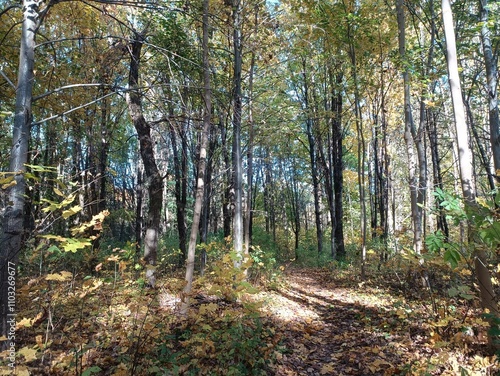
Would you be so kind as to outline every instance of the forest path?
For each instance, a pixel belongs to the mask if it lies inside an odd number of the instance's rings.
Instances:
[[[284,285],[275,291],[263,294],[266,312],[274,320],[284,339],[283,343],[288,350],[278,360],[276,375],[384,375],[413,374],[408,372],[413,360],[430,357],[435,352],[422,341],[425,334],[418,324],[405,319],[404,313],[399,307],[403,304],[398,298],[376,287],[370,287],[354,281],[341,282],[332,278],[332,272],[327,270],[295,269],[287,273]]]

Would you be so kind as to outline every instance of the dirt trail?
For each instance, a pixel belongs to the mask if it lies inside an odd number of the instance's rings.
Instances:
[[[425,330],[402,317],[394,307],[397,303],[397,299],[379,289],[352,282],[353,287],[340,286],[331,277],[331,272],[323,270],[294,270],[287,275],[285,286],[274,292],[264,294],[268,314],[276,320],[276,324],[284,338],[283,344],[290,350],[279,358],[276,375],[374,375],[427,374],[431,375],[456,374],[452,369],[448,372],[438,365],[440,353],[425,342]],[[442,363],[449,358],[448,354]]]

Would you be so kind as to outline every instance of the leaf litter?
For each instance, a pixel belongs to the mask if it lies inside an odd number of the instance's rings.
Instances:
[[[255,294],[242,294],[236,302],[210,295],[205,287],[197,285],[189,317],[179,317],[179,288],[182,284],[182,278],[163,279],[161,288],[150,290],[138,288],[130,279],[108,282],[98,278],[79,281],[50,276],[27,281],[19,291],[19,320],[16,336],[18,348],[17,357],[18,374],[27,375],[216,375],[274,375],[281,376],[304,375],[494,375],[500,372],[499,364],[495,356],[488,355],[485,334],[487,323],[471,311],[475,309],[450,299],[438,311],[438,318],[430,307],[430,303],[399,291],[381,277],[363,283],[353,276],[338,275],[330,269],[288,269],[280,282]],[[231,368],[232,358],[240,360],[238,368]],[[10,370],[1,363],[0,376]],[[453,313],[449,308],[453,302]]]

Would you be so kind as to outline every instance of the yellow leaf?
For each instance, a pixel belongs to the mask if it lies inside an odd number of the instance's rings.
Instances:
[[[129,372],[125,364],[121,363],[120,363],[113,374],[113,376],[125,376],[129,375]]]
[[[54,187],[54,189],[53,189],[56,194],[61,197],[65,197],[65,196],[58,188]]]
[[[19,376],[30,376],[30,373],[27,367],[16,367],[16,375]]]
[[[18,351],[18,354],[24,356],[24,357],[27,363],[33,360],[36,360],[36,356],[37,350],[36,350],[32,348],[24,347]]]
[[[214,303],[211,303],[207,304],[203,304],[200,306],[199,313],[202,314],[214,312],[217,310],[218,306],[218,305]]]
[[[64,281],[71,278],[72,277],[72,273],[71,272],[63,271],[60,273],[50,274],[45,277],[45,279],[49,281],[49,280],[60,281]]]
[[[324,364],[320,371],[320,372],[322,375],[329,374],[334,374],[335,370],[334,363],[327,363],[329,364]]]
[[[14,180],[13,180],[10,182],[2,185],[2,189],[6,189],[17,184],[18,183]]]
[[[16,324],[16,329],[22,328],[25,327],[31,327],[32,325],[32,319],[24,318],[22,320],[17,323]]]
[[[43,348],[43,339],[42,335],[37,335],[36,338],[36,342],[39,347],[39,348]]]
[[[69,209],[62,212],[62,216],[65,220],[66,219],[76,214],[82,210],[82,207],[78,205],[75,205]]]

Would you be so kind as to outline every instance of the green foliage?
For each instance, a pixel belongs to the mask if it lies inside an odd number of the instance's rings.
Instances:
[[[426,237],[425,242],[428,250],[434,255],[442,255],[444,261],[448,263],[452,268],[456,268],[461,260],[461,255],[458,250],[460,245],[446,240],[444,235],[441,231],[437,231],[433,234],[430,234]]]
[[[281,269],[277,267],[277,262],[274,256],[273,252],[265,251],[259,246],[253,246],[249,256],[252,260],[252,265],[249,270],[249,279],[254,282],[265,283],[270,282],[274,283],[281,274]]]
[[[450,193],[437,188],[433,193],[439,203],[440,207],[445,211],[447,219],[453,221],[457,225],[462,221],[468,219],[460,197],[456,195]]]
[[[496,249],[500,242],[500,217],[497,209],[500,204],[500,193],[497,192],[485,198],[478,198],[476,206],[466,206],[462,203],[461,199],[444,191],[438,189],[433,193],[440,204],[440,208],[446,215],[447,219],[458,225],[466,220],[468,224],[470,233],[474,238],[469,239],[474,242],[473,247],[483,247],[487,250]],[[427,236],[425,242],[428,250],[435,255],[442,255],[443,259],[453,268],[457,267],[462,259],[466,260],[471,257],[467,244],[461,244],[450,239],[446,239],[442,231],[438,231]]]

